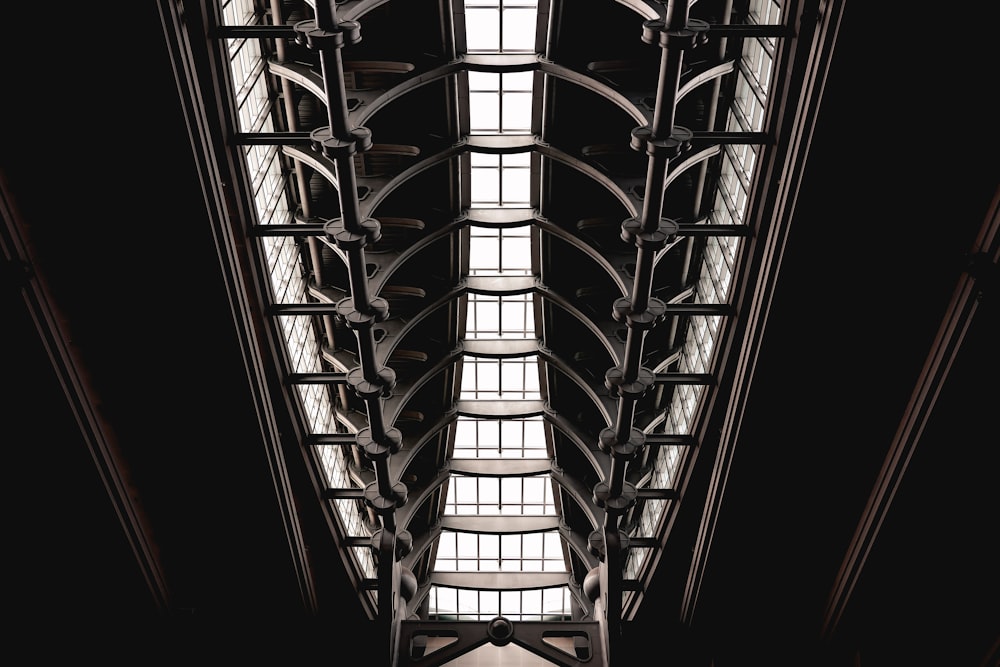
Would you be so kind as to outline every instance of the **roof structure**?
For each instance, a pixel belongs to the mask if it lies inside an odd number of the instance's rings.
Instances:
[[[20,106],[3,111],[2,197],[8,397],[4,413],[16,491],[9,523],[19,579],[14,598],[29,630],[66,622],[92,631],[94,650],[112,640],[135,651],[177,660],[193,645],[250,657],[261,647],[335,657],[351,650],[377,665],[618,665],[641,659],[697,667],[757,664],[887,665],[916,660],[985,667],[1000,658],[999,576],[994,561],[998,311],[996,293],[1000,238],[1000,141],[988,108],[971,97],[986,69],[978,23],[927,51],[951,64],[936,78],[898,58],[897,41],[866,30],[915,35],[919,24],[833,1],[361,0],[165,0],[149,7],[65,17],[55,70],[18,67],[11,85]]]

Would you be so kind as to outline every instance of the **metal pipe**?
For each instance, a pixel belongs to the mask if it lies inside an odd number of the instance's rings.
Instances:
[[[642,313],[647,309],[651,288],[652,281],[653,253],[646,252],[641,246],[637,248],[636,261],[636,268],[631,299],[631,313]]]
[[[366,260],[363,248],[348,250],[348,264],[351,295],[354,301],[354,307],[361,313],[368,314],[372,313],[372,307],[368,283],[366,267]]]

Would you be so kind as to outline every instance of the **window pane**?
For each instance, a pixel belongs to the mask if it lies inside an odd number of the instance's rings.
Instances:
[[[472,131],[483,132],[497,132],[500,128],[500,112],[499,103],[500,99],[497,93],[470,92],[470,127]]]
[[[508,8],[503,11],[503,51],[509,51],[514,50],[533,51],[535,39],[535,25],[537,13],[533,8]]]
[[[500,25],[499,10],[492,8],[466,8],[465,15],[467,44],[470,51],[490,51],[495,52],[499,50],[499,33]]]

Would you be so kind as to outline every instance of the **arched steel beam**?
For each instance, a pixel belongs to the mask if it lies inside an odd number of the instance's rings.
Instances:
[[[615,269],[614,264],[601,252],[589,244],[582,238],[559,226],[554,224],[536,212],[534,219],[538,228],[554,237],[561,239],[579,250],[593,260],[612,278],[619,290],[621,296],[627,295],[631,286],[626,283],[623,271]],[[628,256],[622,253],[622,259]]]
[[[491,459],[477,458],[475,459],[452,459],[450,465],[453,473],[467,476],[482,477],[528,477],[548,474],[550,470],[549,460],[544,458],[506,459]]]
[[[403,566],[413,570],[418,562],[437,542],[442,530],[441,522],[439,521],[429,527],[427,531],[415,539],[410,553],[403,557],[400,562]],[[413,600],[411,600],[410,607],[414,607]]]
[[[383,399],[383,409],[387,424],[394,424],[405,406],[428,381],[439,373],[454,366],[463,354],[463,347],[459,345],[437,361],[425,372],[408,385],[402,383],[398,384],[389,398]]]
[[[648,20],[663,18],[664,8],[659,4],[654,5],[643,0],[614,0],[616,3],[626,7],[637,13],[641,17]],[[691,0],[692,4],[696,0]]]
[[[435,477],[414,496],[409,497],[406,504],[396,510],[397,531],[407,529],[417,510],[437,491],[443,488],[443,484],[452,478],[450,468],[446,465],[439,471]]]
[[[408,444],[404,435],[402,448],[389,459],[389,467],[395,479],[401,479],[410,464],[418,458],[422,449],[430,442],[456,421],[458,414],[457,410],[453,407],[444,412],[436,422],[412,444]]]
[[[711,157],[720,153],[722,149],[722,145],[713,145],[688,155],[674,165],[673,163],[664,179],[664,190],[680,175],[693,166]]]
[[[701,85],[705,83],[721,77],[736,70],[736,60],[731,60],[708,68],[701,72],[695,75],[678,88],[677,94],[676,98],[678,102]]]
[[[592,498],[593,489],[585,488],[580,480],[567,474],[553,462],[550,478],[557,483],[566,494],[573,499],[586,516],[594,530],[598,530],[603,525],[605,512],[594,504]]]
[[[433,572],[430,577],[432,585],[475,590],[527,590],[558,587],[568,585],[570,575],[566,572],[525,572],[505,571],[503,572]]]
[[[570,440],[589,463],[595,474],[601,479],[606,479],[610,472],[611,463],[608,456],[597,447],[597,437],[590,434],[585,434],[580,431],[575,422],[568,420],[560,413],[547,406],[544,413],[544,418],[546,422]]]
[[[590,551],[588,538],[579,532],[573,530],[567,525],[561,524],[559,529],[562,537],[567,546],[582,562],[588,571],[599,565],[599,558]],[[592,609],[592,605],[588,602],[587,606]]]
[[[308,148],[289,145],[282,145],[281,149],[284,154],[294,159],[305,163],[322,175],[329,183],[332,187],[339,191],[339,182],[336,176],[336,164],[333,160],[323,155]]]
[[[613,400],[606,404],[592,385],[585,380],[576,368],[557,355],[548,347],[538,342],[536,346],[539,357],[554,368],[560,371],[582,390],[600,412],[606,423],[611,423],[616,404]]]
[[[405,338],[409,334],[431,314],[454,301],[465,292],[465,285],[460,283],[438,297],[430,304],[405,321],[393,318],[391,312],[389,319],[379,323],[378,328],[385,330],[386,336],[376,349],[376,357],[383,365]]]
[[[521,534],[554,531],[559,528],[559,515],[499,515],[495,516],[475,514],[477,515],[450,515],[441,517],[442,529],[457,532],[481,534]],[[450,472],[454,474],[456,472],[453,467]]]

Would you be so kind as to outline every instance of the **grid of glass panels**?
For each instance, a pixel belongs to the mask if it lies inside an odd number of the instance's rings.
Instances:
[[[546,515],[556,515],[552,483],[548,475],[519,477],[472,476],[452,475],[448,489],[444,515],[505,515],[509,516]]]
[[[468,294],[467,303],[468,312],[465,338],[470,339],[526,338],[525,332],[535,331],[533,301],[531,294],[519,294],[503,296],[478,294]]]
[[[516,208],[525,207],[530,204],[530,180],[531,154],[526,152],[507,154],[499,154],[470,152],[470,171],[471,204],[472,208],[502,208],[511,207]]]
[[[469,53],[502,53],[535,52],[535,30],[537,18],[537,0],[465,0],[466,43]]]
[[[468,71],[471,133],[476,134],[530,134],[533,80],[534,76],[532,72],[497,73]]]
[[[566,566],[559,534],[555,531],[520,534],[483,534],[449,531],[445,530],[440,535],[435,570],[446,572],[566,572]]]
[[[444,531],[438,544],[434,569],[442,571],[566,571],[565,553],[558,531],[520,534],[487,534]],[[433,586],[429,594],[429,619],[485,620],[500,615],[519,620],[568,620],[572,616],[567,586],[541,590],[513,591],[470,590]],[[553,486],[549,476],[503,477],[453,475],[448,484],[445,514],[512,516],[556,514]],[[474,135],[530,133],[533,73],[469,73],[470,127]],[[466,37],[469,53],[534,52],[537,0],[465,0]],[[543,458],[548,456],[544,423],[541,417],[510,419],[477,419],[462,417],[456,422],[454,458]],[[524,400],[541,398],[537,355],[500,359],[464,356],[460,400]],[[489,154],[472,152],[469,157],[471,206],[477,208],[530,207],[531,153]],[[531,228],[526,226],[510,229],[471,227],[469,233],[469,276],[514,277],[533,276]],[[532,295],[505,296],[470,294],[467,299],[466,339],[518,340],[536,338]]]
[[[498,359],[463,356],[463,368],[460,400],[536,400],[541,398],[537,354],[522,357]]]
[[[531,254],[531,229],[527,226],[512,228],[493,228],[470,226],[470,247],[469,276],[521,276],[532,275]]]
[[[480,419],[461,417],[457,420],[453,458],[457,459],[476,458],[518,458],[539,459],[548,458],[543,419],[539,416],[521,419]]]
[[[552,621],[571,620],[570,609],[570,594],[566,587],[505,591],[471,590],[434,586],[429,592],[430,620],[451,620],[486,621],[501,615],[513,621]]]
[[[264,75],[265,68],[259,41],[255,39],[232,39],[227,41],[240,132],[273,132],[272,120],[273,104]],[[286,190],[286,179],[282,169],[277,146],[250,146],[243,149],[259,224],[285,224],[293,222]],[[299,250],[294,240],[288,237],[262,237],[261,244],[269,272],[271,292],[276,303],[303,303],[307,301],[306,271],[301,263]],[[277,320],[285,341],[291,368],[296,372],[322,372],[321,351],[310,317],[302,316],[280,316]],[[334,433],[340,430],[335,420],[336,411],[327,386],[310,384],[295,386],[311,429],[314,433]],[[346,446],[324,445],[316,448],[319,463],[330,488],[349,488],[355,485],[348,474],[349,452]],[[348,536],[370,536],[371,532],[364,520],[365,510],[358,500],[337,499],[334,503]],[[227,0],[222,3],[224,25],[249,25],[257,22],[253,0]],[[370,547],[351,549],[361,573],[368,577],[376,576]]]

